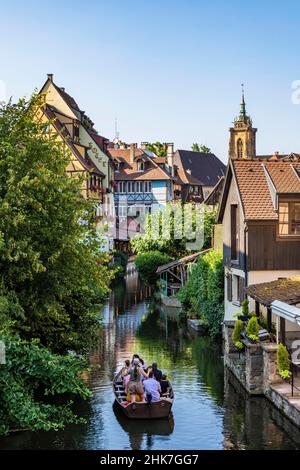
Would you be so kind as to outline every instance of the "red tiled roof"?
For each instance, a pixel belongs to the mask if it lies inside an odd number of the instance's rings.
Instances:
[[[268,183],[266,171],[270,176],[275,188],[276,193],[296,193],[300,194],[300,179],[297,175],[295,170],[300,169],[300,163],[292,163],[289,161],[283,162],[281,161],[261,162],[253,160],[233,160],[232,166],[241,199],[245,217],[248,220],[277,220],[278,216],[276,208],[274,206],[271,194],[271,190]]]
[[[139,148],[135,148],[135,158],[133,163],[130,162],[130,149],[115,149],[109,148],[108,152],[114,160],[123,163],[120,167],[119,171],[115,171],[115,180],[165,180],[170,179],[170,175],[166,171],[161,168]],[[138,157],[142,157],[142,158],[145,163],[145,170],[142,172],[138,171],[137,163]]]
[[[300,193],[300,180],[296,173],[293,163],[283,162],[268,162],[265,166],[271,178],[276,189],[277,193]]]

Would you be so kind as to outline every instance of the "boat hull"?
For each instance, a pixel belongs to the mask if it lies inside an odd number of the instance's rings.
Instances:
[[[135,402],[128,405],[124,406],[116,400],[118,406],[128,418],[133,419],[155,419],[168,418],[171,412],[172,405],[172,401],[168,399],[163,399],[153,403],[152,402],[150,406],[146,403],[141,403]]]

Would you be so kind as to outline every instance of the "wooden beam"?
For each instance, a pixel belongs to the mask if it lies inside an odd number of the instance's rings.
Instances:
[[[280,318],[280,335],[282,344],[286,345],[286,322],[285,318],[281,317]]]
[[[258,301],[255,301],[255,312],[257,317],[259,318],[260,316],[260,305]]]
[[[272,323],[272,312],[270,307],[268,307],[267,310],[267,331],[269,332],[271,331]]]

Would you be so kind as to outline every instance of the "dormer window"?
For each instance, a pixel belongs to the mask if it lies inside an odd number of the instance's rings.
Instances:
[[[138,161],[137,162],[137,171],[142,172],[144,171],[144,162],[140,160]]]
[[[296,236],[300,237],[300,201],[283,201],[279,203],[279,236],[281,237]]]

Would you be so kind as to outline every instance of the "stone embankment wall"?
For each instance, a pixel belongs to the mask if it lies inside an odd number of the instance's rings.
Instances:
[[[264,395],[281,411],[295,424],[300,427],[300,397],[295,398],[291,397],[289,384],[284,384],[277,371],[277,353],[278,345],[273,343],[263,342],[254,344],[248,341],[243,341],[245,346],[244,351],[240,352],[236,347],[232,339],[232,335],[234,326],[234,321],[229,321],[224,324],[223,330],[224,346],[224,363],[243,386],[250,395]]]

